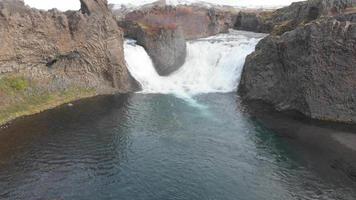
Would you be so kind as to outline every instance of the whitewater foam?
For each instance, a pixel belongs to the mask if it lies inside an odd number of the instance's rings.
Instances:
[[[126,40],[124,45],[125,53],[125,58],[130,72],[134,77],[142,86],[142,93],[151,93],[174,94],[183,98],[188,98],[197,94],[206,93],[228,93],[236,90],[239,82],[242,69],[246,56],[252,52],[259,40],[263,38],[266,34],[259,34],[241,31],[230,31],[230,34],[222,34],[207,38],[191,41],[187,43],[187,47],[188,53],[185,64],[177,71],[169,76],[165,77],[159,76],[154,67],[150,58],[142,46],[136,45],[135,41],[131,40]]]

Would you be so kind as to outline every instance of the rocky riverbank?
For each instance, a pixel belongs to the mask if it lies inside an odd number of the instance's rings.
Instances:
[[[111,12],[108,8],[106,0],[81,0],[81,11],[60,12],[56,10],[45,11],[29,8],[20,0],[2,0],[0,4],[0,86],[0,125],[19,116],[31,114],[80,98],[101,94],[134,91],[140,87],[129,73],[126,67],[123,51],[123,33],[117,24]]]
[[[239,87],[239,93],[245,101],[262,101],[273,105],[276,109],[281,111],[292,110],[314,119],[352,123],[356,123],[356,54],[356,10],[353,4],[344,4],[346,1],[333,1],[331,7],[316,19],[299,25],[296,29],[286,32],[280,36],[272,34],[261,41],[256,47],[256,51],[247,57]],[[329,5],[330,1],[318,1],[323,5]],[[303,5],[310,5],[316,1],[308,1]],[[297,5],[293,5],[285,10],[292,10]],[[313,12],[314,8],[310,7],[308,13]]]

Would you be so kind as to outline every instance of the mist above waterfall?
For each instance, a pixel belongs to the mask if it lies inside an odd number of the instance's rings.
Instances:
[[[188,53],[185,64],[177,71],[166,77],[159,76],[154,67],[150,58],[142,46],[136,45],[135,41],[126,39],[124,48],[125,50],[125,57],[129,70],[136,80],[142,85],[142,93],[158,93],[184,95],[194,95],[202,93],[228,93],[236,90],[239,82],[241,72],[247,55],[254,51],[256,44],[266,35],[248,32],[231,30],[229,34],[222,34],[207,38],[191,41],[187,43]]]

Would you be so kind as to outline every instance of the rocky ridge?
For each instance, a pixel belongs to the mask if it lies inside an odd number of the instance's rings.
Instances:
[[[356,2],[353,0],[307,0],[309,1],[304,1],[292,3],[291,5],[274,11],[261,11],[249,12],[241,11],[237,16],[235,27],[236,29],[243,30],[258,32],[269,33],[276,35],[280,35],[285,32],[293,30],[300,25],[301,26],[321,17],[326,16],[336,16],[342,13],[348,12],[352,10],[356,6]]]

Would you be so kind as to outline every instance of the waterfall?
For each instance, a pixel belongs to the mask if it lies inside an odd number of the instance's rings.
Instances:
[[[177,71],[166,77],[159,76],[154,67],[150,58],[142,46],[136,45],[135,40],[126,40],[124,45],[125,57],[130,72],[136,80],[140,82],[142,86],[142,93],[154,93],[173,94],[183,96],[191,96],[202,93],[226,93],[236,91],[243,66],[247,55],[254,51],[255,47],[259,40],[263,38],[266,34],[260,34],[242,31],[235,31],[231,30],[229,34],[220,34],[216,36],[190,41],[187,44],[188,53],[185,64]]]

